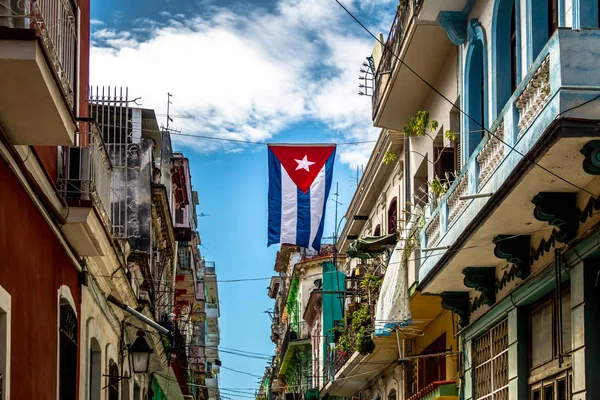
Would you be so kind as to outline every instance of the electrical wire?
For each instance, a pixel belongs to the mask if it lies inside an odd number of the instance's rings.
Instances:
[[[428,81],[407,64],[391,49],[389,45],[385,43],[375,35],[349,10],[338,0],[334,0],[342,9],[374,39],[384,47],[384,49],[394,56],[394,58],[410,71],[416,77],[420,80],[444,100],[457,109],[460,113],[480,127],[489,135],[493,137],[517,153],[525,160],[537,166],[551,175],[581,191],[585,192],[597,198],[598,196],[548,169],[516,149],[516,147],[509,144],[486,128],[479,122],[468,114],[437,89]],[[573,110],[600,98],[600,94],[594,98],[565,111],[566,112]]]
[[[233,372],[234,372],[247,375],[254,377],[262,378],[263,376],[256,375],[251,373],[238,370],[230,368],[223,366],[219,367]]]
[[[246,144],[261,145],[268,145],[268,142],[248,141],[250,140],[237,139],[220,137],[203,135],[181,133],[181,132],[166,131],[171,135],[189,137],[211,140],[230,142]],[[372,143],[376,143],[378,140],[363,140],[365,141],[344,142],[334,143],[330,144],[340,146],[345,145],[354,145]],[[163,131],[147,129],[143,129],[141,131],[158,133],[162,133]],[[302,145],[302,143],[297,143],[298,145]]]

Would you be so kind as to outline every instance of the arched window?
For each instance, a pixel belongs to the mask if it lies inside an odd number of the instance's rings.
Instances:
[[[388,400],[397,400],[397,396],[396,391],[397,390],[393,389],[389,392],[388,396]]]
[[[396,196],[392,200],[388,210],[388,234],[390,234],[395,233],[398,227],[397,201],[397,200]]]
[[[492,96],[493,108],[493,120],[498,115],[516,88],[520,80],[520,62],[519,7],[519,0],[497,0],[494,4],[494,11],[492,23],[492,59],[493,88],[494,92]],[[510,81],[510,85],[506,84]]]
[[[375,229],[373,235],[374,236],[381,236],[381,228],[380,224],[378,224]]]
[[[101,400],[102,390],[102,372],[101,349],[99,342],[96,338],[91,338],[90,342],[89,363],[89,399],[92,400]]]
[[[108,387],[108,400],[119,400],[119,372],[117,364],[112,360],[110,360],[108,368],[108,378],[109,382]]]
[[[61,400],[75,400],[77,397],[77,373],[78,323],[76,313],[67,299],[61,297],[59,309],[60,316],[59,335],[60,356],[59,373],[59,391]]]
[[[532,26],[528,30],[528,40],[530,43],[528,50],[531,54],[529,62],[533,62],[547,42],[550,36],[557,30],[559,23],[558,0],[527,0],[531,3],[529,9],[532,10],[532,17],[527,19]]]
[[[469,44],[467,52],[465,70],[465,102],[467,114],[470,118],[466,118],[466,133],[463,147],[465,160],[467,160],[479,144],[483,136],[483,131],[487,124],[486,112],[487,110],[487,62],[485,40],[483,31],[481,25],[477,19],[472,19],[469,24],[468,28],[469,36]]]

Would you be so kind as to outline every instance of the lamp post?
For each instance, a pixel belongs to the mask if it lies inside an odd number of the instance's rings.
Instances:
[[[150,357],[154,350],[149,345],[145,338],[145,331],[141,329],[137,331],[137,337],[133,344],[129,348],[129,353],[130,353],[133,366],[133,371],[136,373],[146,373],[148,372]]]

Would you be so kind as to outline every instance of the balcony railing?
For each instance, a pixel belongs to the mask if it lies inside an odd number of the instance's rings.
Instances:
[[[71,0],[21,0],[19,1],[0,1],[0,26],[18,29],[34,29],[37,36],[39,36],[66,98],[71,108],[74,108],[74,87],[76,72],[77,34],[76,11]]]
[[[302,340],[307,339],[310,337],[309,333],[309,329],[307,323],[302,321],[295,323],[290,323],[288,333],[290,341]]]
[[[79,130],[75,137],[77,147],[63,147],[63,161],[57,182],[59,192],[65,200],[75,200],[92,201],[96,207],[106,227],[110,230],[111,225],[108,211],[111,206],[111,174],[112,168],[108,154],[96,124],[88,121],[79,121]]]
[[[409,24],[413,16],[415,16],[420,8],[422,0],[405,0],[399,2],[395,16],[383,50],[382,56],[375,74],[375,82],[372,99],[372,110],[374,119],[377,114],[383,94],[390,80],[393,70],[397,63],[397,57],[399,57],[401,48],[404,41]]]
[[[559,30],[549,41],[536,59],[528,72],[489,129],[492,134],[487,134],[470,156],[452,185],[436,207],[429,214],[428,220],[421,233],[421,243],[423,247],[446,247],[452,245],[462,232],[478,214],[486,203],[490,193],[495,193],[508,178],[522,158],[520,154],[527,154],[546,132],[551,122],[564,113],[569,101],[582,103],[582,100],[570,100],[573,89],[589,93],[596,94],[600,85],[600,76],[592,74],[588,77],[580,72],[580,63],[573,64],[570,60],[574,57],[571,43],[578,43],[579,48],[597,48],[600,44],[600,37],[582,32],[567,30]],[[420,272],[420,280],[424,279],[444,254],[444,249],[429,255],[426,252]],[[576,109],[570,112],[572,118],[590,119],[595,118],[594,114],[585,114],[585,110]],[[477,194],[483,197],[475,201],[463,197]]]

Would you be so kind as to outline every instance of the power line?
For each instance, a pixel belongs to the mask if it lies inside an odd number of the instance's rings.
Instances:
[[[233,372],[234,372],[247,375],[254,377],[262,378],[264,376],[260,376],[258,375],[252,374],[248,372],[241,371],[234,369],[223,366],[219,367]]]
[[[398,61],[427,86],[451,105],[457,109],[460,113],[479,126],[487,133],[514,151],[527,161],[535,165],[560,180],[570,185],[595,197],[599,197],[598,196],[572,182],[543,166],[519,151],[513,146],[507,143],[501,138],[497,136],[468,114],[437,89],[430,83],[412,68],[408,65],[394,52],[393,52],[388,44],[384,43],[375,35],[349,10],[338,0],[334,0],[339,6],[373,38],[395,57]],[[564,112],[573,110],[599,98],[600,98],[600,94],[596,97],[570,109]]]
[[[239,143],[245,144],[262,145],[268,145],[268,142],[262,142],[239,139],[220,137],[204,135],[190,134],[183,133],[179,132],[167,131],[171,135],[190,137],[202,139],[221,141]],[[338,146],[347,145],[354,145],[372,143],[376,143],[378,140],[365,140],[363,141],[345,142],[331,143]],[[148,129],[142,129],[142,131],[148,132],[161,133],[165,131],[154,130]],[[298,145],[302,145],[302,143],[297,143]]]

